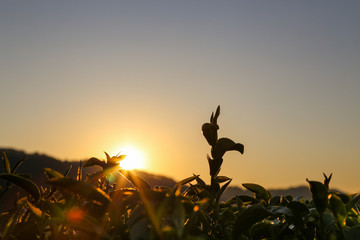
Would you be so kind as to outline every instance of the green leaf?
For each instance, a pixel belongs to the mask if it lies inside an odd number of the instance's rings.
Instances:
[[[292,211],[294,216],[297,216],[302,217],[309,213],[309,211],[308,207],[304,204],[300,202],[296,201],[292,201],[288,203],[287,207]]]
[[[49,179],[63,178],[64,176],[60,173],[57,171],[50,168],[44,168],[44,171],[48,178]]]
[[[2,173],[1,175],[0,173],[0,178],[4,179],[18,186],[23,189],[31,195],[36,201],[40,199],[41,196],[40,191],[36,184],[32,181],[28,179],[18,175],[6,173]]]
[[[245,188],[254,193],[255,193],[256,198],[259,198],[265,200],[266,204],[271,199],[271,195],[269,191],[268,191],[263,187],[257,184],[247,183],[243,184],[242,184]]]
[[[2,158],[4,167],[5,173],[11,173],[9,160],[8,160],[7,156],[5,152],[3,152],[3,154]]]
[[[288,208],[283,206],[269,206],[265,208],[267,211],[274,215],[280,215],[293,216],[293,212]]]
[[[360,194],[359,194],[357,195],[356,195],[351,199],[349,203],[347,203],[347,211],[349,211],[356,206],[356,204],[360,203]]]
[[[96,201],[101,203],[105,206],[109,204],[110,200],[109,196],[100,189],[95,187],[92,185],[86,183],[80,182],[70,178],[64,177],[64,178],[49,180],[48,182],[52,185],[61,189],[72,193],[77,194],[90,200]]]
[[[270,239],[271,237],[271,228],[272,224],[269,222],[257,222],[259,223],[255,223],[250,229],[250,233],[251,239]]]
[[[318,212],[322,214],[326,209],[328,205],[328,190],[324,184],[320,182],[314,181],[310,181],[307,179],[306,179],[309,184],[310,190],[312,195],[313,201]]]
[[[220,138],[216,143],[212,150],[212,155],[214,158],[219,157],[221,158],[227,151],[235,150],[241,153],[242,155],[244,152],[244,147],[242,144],[238,143],[236,143],[232,140],[228,138]]]
[[[258,222],[271,215],[268,211],[265,210],[262,206],[258,205],[253,205],[244,209],[239,215],[234,227],[233,234],[233,239],[238,239],[241,234],[244,233],[249,230],[250,227],[254,224]]]
[[[101,167],[104,168],[106,164],[105,162],[93,157],[93,158],[88,159],[83,166],[84,167],[88,167],[96,165]]]
[[[339,197],[335,194],[331,194],[329,200],[329,207],[332,212],[334,215],[338,223],[341,227],[343,227],[345,226],[345,222],[347,215],[346,205],[343,202],[340,197]]]

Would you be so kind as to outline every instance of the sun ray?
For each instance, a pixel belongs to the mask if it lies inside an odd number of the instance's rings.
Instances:
[[[126,146],[122,148],[121,148],[119,152],[117,152],[121,155],[126,155],[125,159],[123,160],[119,163],[122,168],[127,170],[140,169],[144,169],[145,167],[145,161],[144,154],[134,146]]]

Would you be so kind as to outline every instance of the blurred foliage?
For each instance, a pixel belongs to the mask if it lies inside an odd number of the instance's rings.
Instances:
[[[63,174],[53,169],[45,168],[44,173],[48,179],[49,187],[39,186],[26,174],[19,174],[15,172],[23,160],[19,161],[12,168],[5,152],[1,154],[5,172],[0,174],[0,179],[6,180],[6,184],[0,191],[0,204],[9,188],[16,187],[26,192],[26,196],[17,198],[15,207],[0,214],[0,239],[45,239],[49,240],[66,239],[183,239],[192,240],[215,239],[360,239],[360,194],[345,194],[328,191],[332,174],[328,177],[324,174],[324,182],[312,181],[307,180],[312,197],[312,201],[290,196],[273,196],[262,186],[252,183],[243,183],[244,187],[254,193],[254,197],[244,196],[235,196],[225,202],[220,202],[220,197],[231,182],[231,178],[219,175],[225,153],[229,151],[244,153],[244,146],[227,138],[218,138],[218,127],[217,120],[220,114],[220,107],[210,116],[210,121],[202,126],[203,135],[212,149],[207,157],[211,179],[208,185],[196,174],[178,182],[173,188],[158,186],[151,188],[149,184],[133,172],[121,169],[121,162],[126,156],[120,155],[111,157],[105,152],[106,160],[92,158],[78,166],[77,176],[73,178],[66,176],[70,169]],[[96,165],[102,169],[82,179],[82,169]],[[117,181],[119,177],[125,178],[134,187],[127,188],[117,187]]]

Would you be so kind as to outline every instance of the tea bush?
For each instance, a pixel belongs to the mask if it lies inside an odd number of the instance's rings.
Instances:
[[[219,175],[224,155],[227,151],[237,151],[243,155],[244,146],[227,138],[218,138],[218,127],[217,120],[220,114],[220,107],[210,116],[210,122],[202,125],[202,133],[212,149],[207,157],[211,183],[206,183],[196,174],[178,182],[173,188],[158,186],[152,188],[142,179],[132,172],[121,168],[121,162],[126,156],[120,155],[111,157],[106,153],[106,160],[92,158],[79,166],[76,178],[67,177],[68,172],[62,173],[45,167],[44,172],[48,179],[48,185],[37,186],[27,174],[19,174],[15,171],[23,161],[18,162],[15,166],[11,166],[5,152],[2,156],[5,172],[0,174],[0,178],[7,181],[5,188],[0,189],[0,204],[9,188],[16,187],[23,190],[26,194],[16,200],[16,207],[0,214],[0,239],[46,239],[50,240],[67,239],[183,239],[191,240],[210,239],[347,239],[360,239],[359,211],[360,207],[360,194],[345,194],[329,191],[331,176],[324,175],[324,182],[307,180],[312,196],[312,200],[289,196],[273,196],[262,186],[247,182],[243,186],[254,193],[254,197],[244,196],[235,196],[225,202],[220,202],[220,197],[231,182],[231,178]],[[100,166],[102,170],[89,175],[82,180],[82,169],[95,165]],[[128,180],[134,186],[130,188],[120,188],[115,185],[118,177]]]

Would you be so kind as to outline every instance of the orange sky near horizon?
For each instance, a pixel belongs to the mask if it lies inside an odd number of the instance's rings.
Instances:
[[[360,133],[360,27],[360,2],[331,0],[324,3],[309,1],[294,2],[272,1],[221,2],[193,1],[170,2],[158,1],[115,2],[111,1],[79,1],[74,2],[22,1],[4,1],[0,3],[0,104],[2,111],[0,130],[0,147],[11,147],[29,152],[40,152],[64,160],[78,160],[92,157],[105,158],[104,151],[114,156],[124,146],[133,146],[143,152],[147,170],[179,180],[197,174],[208,181],[209,172],[206,156],[211,150],[201,132],[202,124],[209,121],[211,113],[220,104],[219,136],[229,138],[246,146],[244,156],[236,152],[226,153],[220,174],[233,178],[233,186],[248,182],[257,183],[268,188],[282,188],[307,184],[305,179],[323,181],[323,173],[334,173],[330,186],[349,192],[360,192],[358,180],[360,165],[359,137]]]

